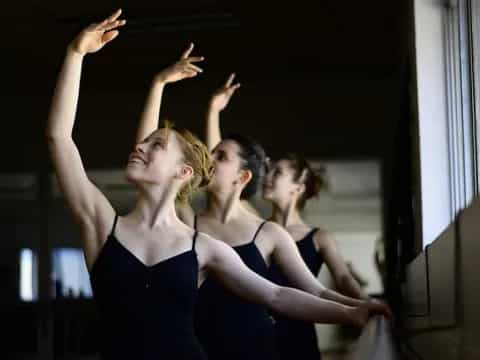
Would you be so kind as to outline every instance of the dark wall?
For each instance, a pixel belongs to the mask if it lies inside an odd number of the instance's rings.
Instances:
[[[309,157],[328,158],[360,158],[365,157],[382,158],[386,139],[383,135],[398,118],[401,81],[398,74],[393,72],[382,74],[340,73],[311,73],[311,78],[300,77],[287,81],[242,81],[243,86],[234,97],[230,107],[221,115],[224,132],[242,132],[258,139],[273,154],[283,150],[296,151]],[[95,168],[122,167],[130,150],[148,85],[146,80],[144,90],[113,90],[107,91],[85,90],[81,94],[75,132],[75,137],[87,167]],[[7,155],[3,160],[2,172],[29,171],[40,170],[46,166],[43,131],[48,111],[46,105],[50,100],[46,97],[26,104],[19,98],[2,99],[0,109],[3,118],[14,120],[10,132],[16,135],[6,139],[2,145]],[[224,78],[215,75],[209,80],[206,73],[202,78],[167,87],[162,114],[180,125],[188,128],[203,136],[205,106],[212,91]],[[88,76],[88,68],[83,75]]]
[[[205,56],[205,72],[198,79],[171,86],[165,96],[164,113],[180,124],[201,132],[205,104],[209,95],[231,71],[236,71],[243,86],[225,114],[225,129],[248,133],[262,141],[272,153],[280,152],[287,143],[291,149],[312,157],[341,158],[380,157],[385,153],[383,145],[389,139],[383,135],[398,118],[406,57],[404,4],[386,4],[380,1],[343,5],[331,0],[314,6],[311,2],[301,1],[291,4],[249,1],[234,5],[227,5],[212,1],[175,3],[146,1],[141,3],[123,2],[125,17],[130,21],[117,40],[98,53],[87,57],[85,61],[76,133],[86,163],[93,167],[121,166],[128,151],[146,91],[153,74],[176,59],[187,43],[193,40],[197,46],[196,52]],[[33,5],[10,4],[9,16],[2,16],[0,36],[5,51],[1,70],[0,111],[6,136],[2,140],[0,148],[5,155],[1,172],[38,170],[45,167],[42,134],[56,77],[66,45],[79,28],[109,11],[109,3],[64,5],[56,0]]]

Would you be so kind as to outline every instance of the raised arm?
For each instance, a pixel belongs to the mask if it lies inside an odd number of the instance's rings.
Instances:
[[[337,248],[335,241],[327,232],[319,230],[315,235],[314,240],[322,257],[323,258],[335,281],[335,282],[341,293],[354,298],[361,299],[368,299],[369,297],[364,293],[359,285],[352,275],[346,263]]]
[[[116,28],[125,24],[125,20],[118,20],[122,10],[117,10],[115,13],[100,23],[90,25],[77,36],[68,47],[63,65],[59,74],[52,101],[47,125],[46,134],[50,154],[60,187],[68,207],[77,223],[81,226],[88,265],[92,264],[100,245],[98,241],[103,234],[102,228],[107,229],[113,220],[114,212],[109,202],[103,195],[90,181],[87,176],[78,150],[72,138],[72,131],[76,115],[83,59],[86,54],[96,52],[118,35]]]
[[[345,296],[333,290],[327,288],[320,283],[310,271],[301,257],[294,241],[284,229],[278,225],[270,222],[264,229],[274,241],[273,261],[283,272],[291,284],[296,287],[316,296],[350,306],[368,306],[372,312],[384,315],[390,318],[392,314],[386,305],[377,302]]]
[[[347,324],[362,327],[368,319],[369,311],[366,307],[352,307],[319,298],[297,289],[278,286],[260,276],[248,268],[241,260],[237,253],[226,244],[202,234],[199,236],[198,249],[199,255],[209,275],[214,277],[233,293],[246,300],[266,306],[275,311],[296,319],[321,323],[336,323]]]
[[[156,75],[154,78],[141,115],[139,127],[137,132],[136,141],[138,143],[145,139],[149,135],[158,128],[161,104],[163,92],[165,85],[171,83],[179,81],[187,78],[191,78],[196,76],[204,70],[193,64],[204,60],[204,58],[196,56],[192,57],[190,56],[194,48],[194,44],[190,44],[188,48],[184,52],[179,60]]]
[[[217,144],[222,140],[220,125],[220,112],[224,110],[228,104],[232,96],[239,87],[241,86],[240,83],[233,84],[235,74],[231,74],[225,83],[221,88],[214,92],[208,105],[206,120],[206,145],[211,152]]]

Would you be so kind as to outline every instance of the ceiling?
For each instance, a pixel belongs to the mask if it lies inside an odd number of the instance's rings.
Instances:
[[[33,0],[3,3],[0,18],[0,41],[2,48],[2,66],[0,70],[0,113],[7,136],[1,143],[0,150],[4,153],[16,149],[16,157],[4,159],[3,172],[43,169],[45,159],[42,134],[52,91],[66,45],[83,26],[108,14],[117,7],[122,7],[128,23],[116,40],[106,48],[85,60],[79,118],[90,118],[91,124],[82,126],[79,132],[79,143],[91,144],[91,129],[97,129],[101,122],[91,120],[99,106],[94,100],[106,95],[108,106],[126,105],[130,108],[115,111],[108,123],[116,125],[116,134],[130,134],[134,126],[122,117],[137,116],[151,77],[163,67],[175,60],[190,40],[196,43],[195,53],[205,56],[204,72],[197,82],[171,91],[168,96],[172,98],[191,91],[190,102],[173,103],[167,107],[179,118],[189,118],[187,125],[197,131],[201,128],[197,119],[192,119],[191,113],[203,113],[204,104],[210,93],[232,71],[237,72],[242,83],[243,103],[232,104],[232,119],[250,128],[259,123],[252,115],[252,107],[262,119],[257,138],[265,142],[272,137],[271,130],[279,120],[286,123],[295,118],[297,127],[293,129],[286,125],[268,145],[274,149],[288,142],[290,136],[304,136],[304,141],[294,141],[307,156],[352,158],[380,156],[385,150],[376,143],[387,141],[386,133],[391,127],[388,117],[399,110],[403,70],[407,61],[409,32],[406,1],[391,2],[375,0],[366,2],[327,0],[319,2],[299,0],[293,2],[192,0],[176,1],[90,1]],[[95,167],[118,167],[118,163],[107,163],[111,153],[90,153],[87,145],[86,155]],[[126,146],[111,151],[126,153]],[[108,116],[109,110],[104,108],[101,117]],[[110,100],[114,94],[119,93],[117,100]],[[310,134],[304,130],[312,125]]]
[[[118,70],[128,68],[136,71],[122,72],[122,86],[138,85],[143,75],[172,60],[190,40],[195,42],[199,52],[207,58],[206,67],[213,72],[225,72],[232,68],[265,81],[285,75],[278,72],[303,73],[337,71],[390,71],[404,60],[402,44],[402,28],[404,20],[404,10],[401,5],[383,1],[355,2],[340,2],[333,0],[318,2],[300,0],[293,2],[262,2],[244,1],[232,2],[208,0],[160,1],[67,1],[39,0],[28,2],[12,2],[2,5],[0,40],[5,54],[3,60],[11,66],[3,67],[2,74],[3,84],[1,92],[17,91],[21,93],[44,89],[43,81],[51,83],[66,44],[83,25],[101,18],[120,5],[124,10],[124,16],[129,22],[116,42],[96,58],[95,63],[111,81],[118,77]]]

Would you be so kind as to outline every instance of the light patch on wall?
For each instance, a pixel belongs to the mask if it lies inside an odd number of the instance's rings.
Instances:
[[[25,248],[21,250],[20,255],[20,299],[23,301],[33,301],[37,300],[36,278],[37,274],[36,263],[36,254],[30,249]]]

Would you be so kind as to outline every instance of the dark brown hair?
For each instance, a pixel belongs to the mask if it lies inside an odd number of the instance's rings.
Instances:
[[[248,199],[255,195],[260,185],[262,184],[265,173],[266,156],[265,151],[259,143],[242,135],[233,133],[222,139],[233,141],[239,146],[240,150],[239,155],[242,160],[242,169],[251,171],[252,177],[248,184],[246,185],[241,194],[241,199]]]
[[[293,177],[294,181],[305,185],[305,190],[298,200],[297,207],[300,210],[304,208],[307,200],[312,198],[318,196],[319,192],[328,186],[325,175],[325,168],[323,167],[318,171],[314,171],[308,161],[296,154],[288,154],[281,158],[288,161],[290,166],[294,172]]]

